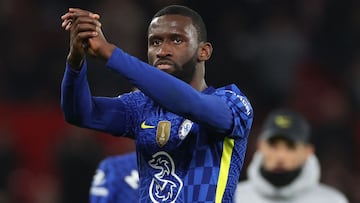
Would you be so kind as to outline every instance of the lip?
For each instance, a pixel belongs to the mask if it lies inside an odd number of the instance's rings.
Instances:
[[[159,60],[155,62],[154,65],[157,68],[161,70],[165,70],[169,69],[173,67],[173,62],[169,60]]]

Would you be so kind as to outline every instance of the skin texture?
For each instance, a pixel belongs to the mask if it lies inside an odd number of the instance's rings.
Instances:
[[[190,82],[194,73],[196,70],[198,50],[199,44],[197,40],[197,34],[196,29],[192,24],[190,18],[177,15],[167,15],[154,18],[150,24],[148,34],[148,63],[154,66],[185,81]]]
[[[191,86],[200,91],[207,87],[204,77],[205,73],[205,62],[211,57],[212,51],[212,45],[208,42],[199,42],[196,30],[189,17],[178,15],[163,15],[152,20],[149,26],[148,37],[148,63],[190,84]],[[80,9],[74,8],[70,8],[68,12],[61,17],[63,21],[62,26],[63,29],[70,31],[70,50],[67,59],[72,68],[79,70],[81,66],[84,56],[89,55],[107,61],[115,49],[115,45],[107,41],[101,29],[100,15]]]
[[[261,139],[258,143],[258,148],[260,152],[263,156],[263,167],[267,170],[275,172],[282,172],[296,169],[297,168],[304,164],[308,157],[314,153],[313,146],[309,144],[299,143],[291,143],[285,140],[279,139],[273,142],[269,142]]]
[[[101,23],[99,22],[100,16],[91,12],[80,9],[70,8],[68,13],[64,14],[61,18],[63,21],[62,28],[70,31],[70,50],[67,59],[72,68],[79,70],[81,67],[82,62],[85,55],[90,55],[104,60],[108,59],[115,48],[115,46],[107,41],[104,36],[101,29]]]

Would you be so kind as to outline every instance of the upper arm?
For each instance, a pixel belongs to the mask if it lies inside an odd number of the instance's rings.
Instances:
[[[234,91],[226,89],[220,89],[212,94],[201,94],[197,101],[199,102],[194,102],[194,107],[192,107],[193,111],[189,117],[195,121],[205,125],[215,130],[220,133],[229,134],[232,136],[245,136],[249,133],[252,122],[253,115],[253,111],[251,106],[247,98],[239,91]]]
[[[253,119],[253,110],[251,105],[249,101],[245,95],[239,91],[225,90],[223,90],[216,93],[226,100],[227,105],[230,109],[232,113],[233,117],[232,118],[232,126],[230,134],[230,136],[237,137],[244,137],[248,136],[249,133],[252,125]]]
[[[139,94],[135,92],[130,93],[124,94],[117,97],[92,97],[91,102],[91,107],[87,114],[83,114],[81,119],[82,123],[81,126],[102,131],[113,135],[120,136],[135,137],[132,126],[134,122],[140,114],[142,101],[143,97]]]
[[[118,98],[100,97],[92,97],[92,107],[89,113],[89,115],[81,119],[83,123],[81,124],[85,127],[103,131],[104,132],[116,135],[123,135],[128,133],[129,125],[129,121],[130,119],[128,115],[128,109],[126,103],[122,100]]]

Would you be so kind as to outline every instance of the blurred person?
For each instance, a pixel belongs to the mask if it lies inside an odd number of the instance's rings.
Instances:
[[[88,195],[88,191],[91,185],[91,180],[98,163],[101,159],[101,156],[103,152],[103,146],[97,142],[98,141],[91,136],[86,134],[86,132],[79,128],[73,128],[70,129],[58,144],[56,151],[60,182],[60,203],[71,203],[88,202],[89,198]]]
[[[108,157],[101,161],[99,165],[93,178],[92,185],[90,189],[90,203],[117,203],[124,202],[125,199],[127,203],[139,203],[139,176],[137,168],[136,157],[136,152],[132,152],[127,154]]]
[[[188,7],[173,5],[162,9],[154,15],[148,28],[148,64],[130,55],[106,40],[101,30],[100,16],[91,12],[72,8],[62,16],[63,28],[70,31],[70,48],[63,80],[61,103],[65,118],[71,124],[112,134],[126,136],[136,141],[137,158],[140,181],[139,196],[141,202],[232,202],[245,154],[247,141],[253,118],[252,108],[247,98],[234,84],[219,88],[208,87],[204,79],[205,63],[211,56],[213,49],[206,36],[206,28],[200,15]],[[127,78],[130,83],[140,90],[112,98],[92,96],[86,78],[87,66],[86,55],[106,61],[106,67]]]
[[[236,190],[235,199],[236,203],[246,202],[277,203],[283,202],[290,203],[323,203],[347,203],[348,201],[342,193],[334,188],[320,183],[320,168],[318,160],[314,153],[314,148],[310,141],[310,126],[303,116],[293,111],[286,109],[278,109],[269,114],[264,123],[263,128],[258,141],[257,149],[251,162],[248,169],[248,180],[239,182]]]

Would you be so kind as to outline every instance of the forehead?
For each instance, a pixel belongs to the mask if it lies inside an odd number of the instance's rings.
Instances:
[[[190,37],[197,37],[197,32],[195,27],[194,26],[190,17],[179,15],[162,15],[164,16],[157,17],[152,20],[149,26],[149,31],[148,33],[149,37],[154,35],[169,34],[176,34],[187,35]]]
[[[261,139],[262,142],[266,144],[264,145],[268,147],[273,147],[277,148],[282,147],[291,148],[293,149],[301,147],[306,146],[306,144],[302,142],[295,142],[286,138],[282,137],[278,136],[280,137],[273,137],[267,140]]]

